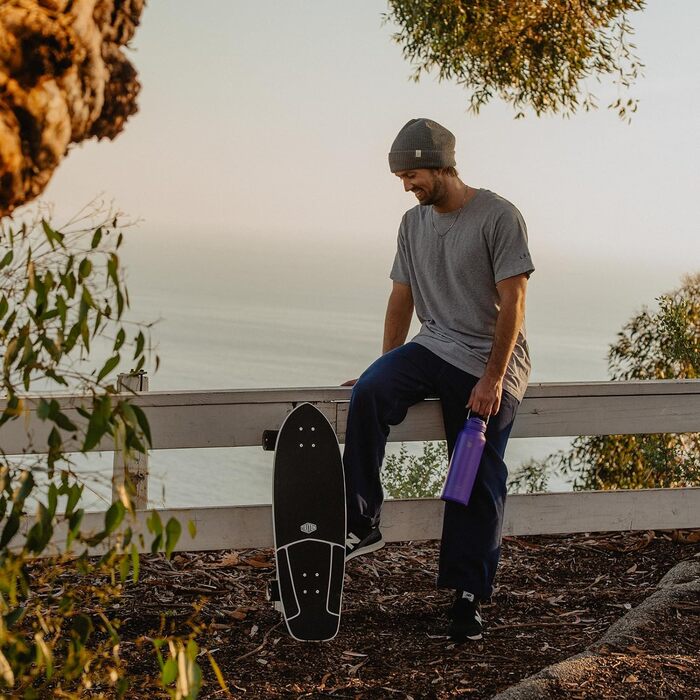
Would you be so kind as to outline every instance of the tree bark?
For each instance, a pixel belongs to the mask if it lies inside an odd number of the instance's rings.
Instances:
[[[14,209],[38,196],[44,189],[71,144],[93,137],[112,139],[121,132],[127,119],[137,111],[136,98],[140,88],[135,69],[123,54],[123,48],[133,36],[146,0],[4,0],[0,9],[0,217],[10,214]]]

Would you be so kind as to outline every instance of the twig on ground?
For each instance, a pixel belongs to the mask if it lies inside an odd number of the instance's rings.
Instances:
[[[283,621],[280,621],[272,627],[266,632],[260,645],[254,649],[234,659],[232,663],[236,663],[261,651],[264,647],[271,633],[281,625]]]

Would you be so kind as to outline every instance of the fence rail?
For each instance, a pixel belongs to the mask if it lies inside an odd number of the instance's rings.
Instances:
[[[530,384],[512,431],[512,438],[620,434],[700,432],[700,380]],[[326,415],[343,443],[351,388],[322,388],[149,392],[132,395],[132,400],[144,409],[150,423],[154,449],[260,446],[264,430],[277,430],[288,413],[301,402],[312,402]],[[510,496],[506,507],[505,534],[539,534],[586,531],[700,527],[700,488]],[[196,523],[198,534],[194,542],[185,534],[177,549],[213,549],[271,545],[271,523],[269,506],[236,506],[159,511],[163,519],[173,514]],[[439,538],[442,503],[434,498],[404,501],[387,501],[382,525],[390,541]],[[26,415],[2,427],[0,448],[8,455],[45,450],[50,426],[35,415],[39,397],[26,397]],[[411,408],[405,421],[391,430],[389,441],[415,441],[444,439],[440,401],[429,398]],[[85,399],[81,396],[67,395],[57,397],[62,409],[78,425],[84,422],[76,410]],[[130,465],[115,457],[115,479],[125,467],[148,479],[143,459]],[[97,527],[104,514],[94,513],[85,521]],[[78,449],[70,434],[63,434],[69,451]],[[109,451],[114,446],[105,440],[94,450]],[[53,541],[60,550],[62,537],[59,531]],[[21,531],[13,544],[21,542]],[[145,510],[138,516],[145,521]]]
[[[700,431],[700,380],[666,380],[656,381],[533,384],[529,387],[517,415],[512,434],[512,438],[673,432],[679,433]],[[154,449],[260,446],[264,430],[278,428],[289,411],[297,404],[306,401],[318,405],[334,427],[342,443],[344,436],[351,388],[292,388],[282,389],[152,392],[134,395],[131,400],[144,409],[150,423]],[[31,449],[45,447],[51,425],[39,420],[36,415],[37,398],[27,398],[27,415],[4,426],[2,430],[2,448],[6,454],[19,454]],[[444,439],[440,402],[436,399],[428,399],[410,408],[405,422],[391,429],[389,441],[416,441]],[[76,411],[84,399],[80,396],[71,395],[58,398],[61,408],[77,426],[85,426],[85,421]],[[113,446],[106,440],[95,447],[94,451],[109,451]],[[68,433],[63,435],[70,449],[78,450]]]
[[[509,496],[506,503],[503,534],[513,536],[590,532],[665,529],[690,529],[700,527],[700,488],[554,493]],[[268,547],[273,545],[271,505],[251,505],[159,510],[162,522],[174,516],[181,522],[183,532],[174,551],[195,551]],[[437,499],[386,500],[382,512],[382,532],[387,542],[438,539],[441,535],[443,502]],[[97,532],[104,523],[104,513],[87,513],[81,526],[85,532]],[[58,528],[47,554],[64,551],[66,528],[64,524]],[[140,509],[137,513],[138,530],[146,532],[145,524],[150,511]],[[31,523],[27,520],[12,545],[20,545]],[[112,542],[108,540],[91,551],[95,554],[102,554]],[[187,525],[191,521],[197,526],[195,539],[190,536]],[[150,551],[148,541],[140,551]]]

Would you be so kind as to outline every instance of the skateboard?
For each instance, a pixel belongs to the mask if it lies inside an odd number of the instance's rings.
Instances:
[[[326,417],[313,404],[305,403],[294,408],[284,421],[276,438],[274,463],[272,508],[276,572],[277,577],[271,586],[270,595],[283,616],[290,635],[300,641],[326,641],[335,637],[339,629],[345,562],[346,510],[343,466],[337,437]]]

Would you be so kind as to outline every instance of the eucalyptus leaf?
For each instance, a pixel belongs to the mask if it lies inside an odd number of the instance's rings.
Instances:
[[[19,513],[13,509],[6,521],[0,536],[0,550],[4,549],[17,532],[19,528],[20,521],[20,517]]]
[[[9,250],[2,258],[0,261],[0,269],[1,269],[9,265],[12,261],[14,257],[14,250]]]
[[[160,535],[163,531],[162,524],[159,513],[154,509],[146,520],[148,531],[156,535]]]
[[[99,382],[117,367],[121,359],[119,353],[117,353],[106,361],[106,362],[100,371],[98,375],[97,380]]]
[[[125,509],[121,501],[115,501],[110,507],[105,514],[105,531],[110,535],[121,523],[125,514]]]
[[[132,543],[130,553],[131,551],[131,555],[133,578],[133,582],[136,583],[138,582],[140,566],[140,556],[137,548],[135,543]]]
[[[80,263],[78,271],[79,281],[82,281],[88,277],[89,277],[92,271],[92,264],[89,258],[84,258]]]
[[[98,247],[101,241],[102,237],[102,227],[98,227],[95,231],[91,241],[91,249],[95,250],[94,249]]]
[[[164,665],[161,675],[161,682],[163,686],[167,686],[174,682],[177,677],[178,670],[177,663],[176,659],[168,658]]]
[[[166,541],[165,550],[166,558],[169,559],[180,537],[182,529],[179,521],[172,517],[168,521],[166,527]]]
[[[152,439],[149,422],[145,413],[139,406],[132,404],[131,408],[136,417],[139,426],[149,446],[152,446]]]

